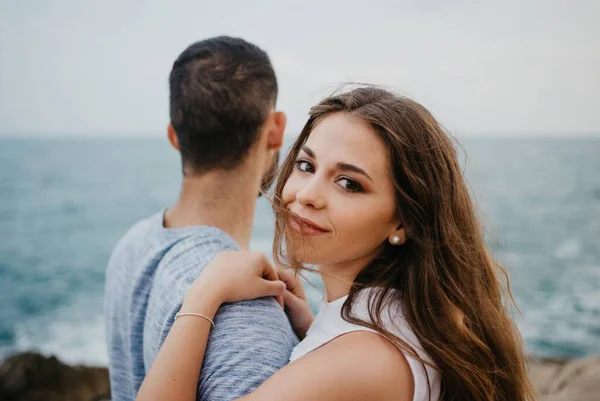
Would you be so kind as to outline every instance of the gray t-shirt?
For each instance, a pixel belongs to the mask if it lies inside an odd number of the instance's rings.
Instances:
[[[213,227],[203,226],[169,229],[163,227],[164,211],[134,225],[116,246],[108,264],[106,279],[105,308],[112,400],[134,400],[141,384],[169,331],[189,286],[218,252],[240,249],[235,241],[223,231]],[[273,297],[222,305],[215,317],[215,328],[211,331],[199,383],[197,399],[202,401],[231,400],[249,393],[287,363],[292,350],[298,341],[284,312]]]

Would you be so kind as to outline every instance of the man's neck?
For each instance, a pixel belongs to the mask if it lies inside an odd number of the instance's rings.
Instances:
[[[180,196],[177,202],[165,215],[164,224],[166,228],[174,228],[190,226],[212,226],[220,229],[227,233],[239,244],[242,249],[247,249],[249,244],[257,197],[259,189],[259,178],[253,177],[248,172],[228,171],[215,171],[200,175],[184,177]]]

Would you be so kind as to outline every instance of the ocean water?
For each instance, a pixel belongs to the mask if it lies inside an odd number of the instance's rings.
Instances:
[[[107,360],[102,311],[104,270],[112,247],[131,224],[173,203],[178,193],[180,174],[178,155],[163,140],[65,139],[0,139],[0,356],[17,351],[32,349],[55,354],[69,362],[105,364]],[[513,291],[523,316],[517,318],[530,352],[542,356],[582,356],[600,353],[600,139],[466,139],[461,141],[466,152],[466,174],[484,219],[490,246],[496,255],[509,269]],[[258,204],[252,248],[269,252],[273,222],[269,205],[262,199]],[[322,296],[318,290],[309,289],[313,304]]]

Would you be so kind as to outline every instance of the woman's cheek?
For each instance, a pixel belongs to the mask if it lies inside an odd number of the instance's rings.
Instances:
[[[286,182],[282,191],[282,198],[284,205],[286,205],[295,199],[295,196],[298,190],[298,180],[296,175],[293,172],[288,178]]]
[[[364,229],[369,227],[368,221],[369,217],[360,203],[355,199],[350,199],[347,197],[341,197],[336,199],[335,206],[330,205],[329,212],[330,218],[338,233],[340,239],[348,245],[354,245],[360,239],[365,237],[365,235],[369,235],[369,231]]]
[[[356,200],[347,202],[347,207],[337,208],[341,214],[336,214],[336,219],[342,226],[339,228],[345,232],[346,241],[354,243],[361,243],[369,248],[380,245],[380,239],[388,235],[382,231],[387,231],[386,228],[389,224],[389,222],[378,209],[381,205],[379,205],[374,202]]]

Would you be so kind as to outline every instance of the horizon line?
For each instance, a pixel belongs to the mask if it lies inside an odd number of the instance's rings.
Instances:
[[[137,132],[132,131],[123,133],[113,132],[108,133],[90,132],[83,133],[67,132],[58,133],[56,132],[0,132],[0,140],[5,139],[79,139],[83,140],[88,139],[100,139],[123,140],[131,139],[138,140],[156,140],[166,138],[166,134],[154,132]],[[456,133],[450,132],[451,135],[458,138],[497,139],[524,139],[528,138],[539,139],[589,139],[596,138],[600,139],[600,131],[596,132],[590,132],[582,131],[569,133],[556,131],[552,132],[526,131],[518,131],[486,131],[478,133],[472,132],[468,132]],[[288,140],[298,135],[300,131],[296,134],[284,134],[284,140]]]

